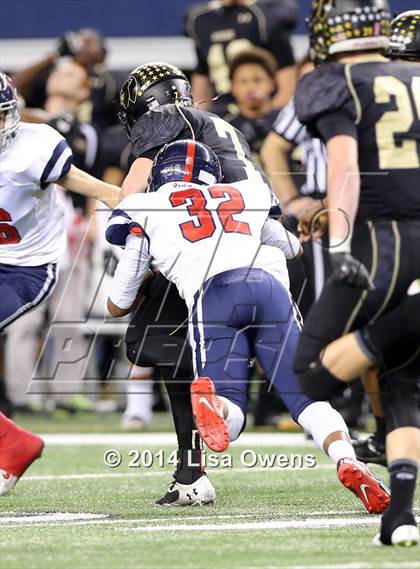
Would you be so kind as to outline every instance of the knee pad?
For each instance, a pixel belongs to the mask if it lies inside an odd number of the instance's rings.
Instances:
[[[339,380],[325,368],[319,360],[318,360],[311,363],[307,369],[296,374],[303,392],[310,398],[315,401],[323,401],[328,400],[340,394],[347,384]]]
[[[420,428],[420,383],[413,378],[406,377],[402,378],[394,378],[392,380],[386,379],[382,379],[380,384],[382,401],[386,423],[386,429],[387,433],[399,428],[408,427]]]

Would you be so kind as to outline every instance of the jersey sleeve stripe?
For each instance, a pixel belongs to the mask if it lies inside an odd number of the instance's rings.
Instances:
[[[305,127],[299,120],[296,113],[294,104],[292,100],[278,115],[274,123],[273,128],[276,133],[292,143],[298,145],[303,141],[306,135],[305,132]]]
[[[147,239],[150,250],[150,240],[143,227],[132,219],[124,210],[119,209],[115,209],[111,215],[106,229],[105,236],[106,240],[112,245],[123,247],[125,246],[126,240],[129,234],[135,234],[140,237],[144,237]]]
[[[63,172],[70,158],[71,159],[72,155],[71,151],[66,141],[63,139],[58,143],[44,169],[40,178],[40,183],[41,187],[45,187],[48,183],[59,180],[66,172]],[[67,167],[67,172],[70,167],[71,163]]]

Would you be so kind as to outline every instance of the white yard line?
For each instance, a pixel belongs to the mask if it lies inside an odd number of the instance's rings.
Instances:
[[[132,445],[141,447],[148,446],[176,446],[176,437],[174,433],[63,433],[57,434],[40,434],[47,445],[56,446],[79,445],[83,446],[94,445],[115,446],[113,445],[128,446]],[[313,441],[306,439],[304,434],[300,433],[243,433],[238,441],[231,443],[231,447],[274,447],[278,446],[297,447],[314,447]]]
[[[393,562],[367,563],[363,562],[359,563],[358,562],[352,563],[343,563],[332,565],[289,565],[287,569],[419,569],[419,563],[415,562],[403,562]],[[285,566],[264,566],[264,569],[285,569]],[[248,566],[241,569],[261,569],[260,566]]]
[[[82,513],[56,512],[58,513],[42,514],[32,514],[8,516],[0,516],[0,525],[12,524],[27,525],[35,524],[38,522],[46,523],[57,522],[70,522],[88,520],[95,520],[107,518],[108,514]]]
[[[197,524],[179,523],[166,525],[168,518],[157,519],[153,520],[145,518],[131,519],[113,519],[102,515],[103,519],[98,519],[100,515],[81,513],[59,513],[54,514],[27,516],[11,516],[0,518],[0,526],[16,526],[20,527],[54,525],[64,526],[85,525],[115,525],[119,531],[153,532],[172,531],[224,531],[231,530],[244,531],[302,529],[325,529],[333,527],[341,527],[379,525],[379,517],[357,518],[321,518],[301,520],[266,520],[246,522],[214,523]],[[208,516],[208,519],[232,519],[232,516]],[[191,517],[187,517],[182,520],[187,522]],[[160,525],[149,525],[155,521]],[[200,515],[196,519],[203,519]],[[117,527],[122,525],[126,527]]]
[[[140,468],[134,472],[123,472],[87,473],[79,473],[60,475],[27,475],[22,477],[19,483],[33,481],[75,480],[86,480],[118,478],[165,476],[169,477],[173,470],[173,468],[157,470],[145,470]],[[335,470],[335,464],[322,464],[312,468],[303,467],[299,468],[286,467],[284,468],[255,467],[251,468],[240,467],[226,468],[208,468],[207,473],[212,476],[214,475],[231,473],[235,474],[239,474],[251,472],[280,473],[284,471],[315,471],[319,469]]]
[[[114,518],[107,514],[58,512],[49,514],[37,513],[19,513],[11,511],[3,513],[0,517],[0,526],[8,524],[25,525],[37,525],[41,522],[42,524],[54,522],[81,522],[82,525],[89,524],[128,524],[133,523],[138,524],[143,523],[147,524],[154,523],[159,523],[170,521],[171,518],[165,517],[167,510],[159,508],[158,511],[162,512],[161,517],[151,518],[136,518],[132,519],[122,518]],[[176,519],[184,522],[198,520],[237,520],[249,518],[257,518],[263,516],[256,514],[214,514],[210,515],[176,515]],[[310,513],[311,517],[316,515],[325,516],[333,516],[354,515],[354,510],[339,511],[335,510]],[[181,514],[183,509],[176,511]]]
[[[246,531],[297,529],[322,529],[334,527],[343,527],[373,525],[378,525],[379,521],[378,518],[370,518],[355,518],[351,519],[339,518],[330,519],[324,518],[320,518],[313,520],[292,520],[282,521],[278,520],[246,522],[242,523],[202,524],[183,524],[161,525],[149,525],[137,527],[119,527],[118,530],[123,531],[153,532],[170,531],[225,531],[229,530]],[[101,520],[104,524],[107,520]]]

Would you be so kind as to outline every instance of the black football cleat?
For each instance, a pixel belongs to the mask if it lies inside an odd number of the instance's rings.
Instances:
[[[375,434],[370,436],[365,441],[353,441],[353,447],[355,451],[356,457],[359,461],[366,463],[371,463],[381,465],[387,467],[387,461],[385,447],[385,442],[378,439]]]
[[[191,484],[181,484],[175,480],[169,485],[168,490],[164,496],[155,502],[156,505],[163,506],[192,506],[213,504],[216,499],[215,489],[205,474],[203,475]]]
[[[405,547],[416,546],[419,542],[419,531],[413,514],[409,513],[403,513],[398,518],[393,520],[390,516],[385,514],[382,519],[380,531],[373,539],[373,545],[379,546],[386,545],[391,545]]]

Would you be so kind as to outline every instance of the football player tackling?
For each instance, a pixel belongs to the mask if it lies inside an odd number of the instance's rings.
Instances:
[[[129,313],[135,306],[139,288],[152,265],[176,285],[189,310],[189,340],[192,346],[196,377],[191,386],[192,405],[197,427],[202,438],[212,450],[223,451],[244,430],[247,407],[248,370],[250,357],[256,356],[270,381],[284,401],[293,417],[337,465],[339,480],[360,498],[369,512],[383,512],[388,504],[388,493],[366,467],[356,460],[343,419],[327,402],[314,402],[302,394],[292,370],[292,360],[299,336],[299,316],[289,294],[286,258],[293,258],[300,253],[300,242],[279,223],[269,218],[272,197],[270,189],[262,180],[259,187],[249,180],[222,185],[219,159],[210,148],[191,139],[169,143],[157,155],[153,164],[148,193],[131,195],[122,201],[112,215],[107,228],[107,239],[113,244],[125,244],[125,250],[116,270],[108,302],[109,312],[116,317]]]
[[[66,247],[64,213],[59,203],[56,182],[68,190],[99,199],[112,208],[119,200],[119,188],[104,183],[76,168],[72,163],[72,153],[63,137],[49,125],[20,123],[16,90],[8,76],[0,72],[0,147],[1,157],[0,180],[0,331],[27,312],[33,309],[46,300],[52,292],[58,276],[57,264]],[[41,455],[44,444],[41,438],[18,427],[0,412],[0,496],[9,491],[32,462]]]

